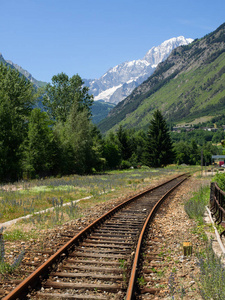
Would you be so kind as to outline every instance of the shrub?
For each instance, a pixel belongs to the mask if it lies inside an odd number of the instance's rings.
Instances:
[[[189,217],[193,219],[194,218],[195,218],[200,221],[202,221],[204,214],[205,210],[205,206],[206,206],[209,200],[209,187],[207,186],[203,187],[201,187],[199,191],[191,198],[184,204],[184,208]]]
[[[225,191],[225,173],[218,173],[214,176],[213,181],[217,182],[218,186],[224,191]]]
[[[131,167],[131,163],[130,162],[126,160],[122,160],[121,165],[120,163],[120,168],[123,169],[129,169]]]

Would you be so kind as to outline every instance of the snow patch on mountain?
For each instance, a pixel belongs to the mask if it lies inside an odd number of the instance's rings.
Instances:
[[[110,98],[115,91],[123,85],[121,84],[115,87],[110,88],[104,91],[103,91],[96,96],[94,100],[96,101],[100,100],[104,100],[106,102],[111,102],[109,101],[110,99]]]
[[[179,46],[184,45],[191,43],[194,39],[181,37],[172,38],[163,42],[162,44],[156,47],[152,47],[146,54],[143,59],[134,60],[125,62],[118,65],[110,69],[102,76],[98,79],[92,80],[84,80],[86,84],[89,88],[90,93],[94,95],[94,101],[100,100],[117,104],[129,95],[132,91],[152,74],[159,63],[165,60],[170,54],[172,50]]]

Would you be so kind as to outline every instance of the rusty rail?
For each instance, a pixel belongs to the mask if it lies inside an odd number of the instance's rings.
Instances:
[[[158,209],[166,197],[184,181],[186,180],[188,176],[187,176],[175,186],[170,189],[155,205],[151,211],[147,219],[146,220],[140,235],[139,238],[133,263],[131,274],[127,290],[126,299],[127,300],[131,300],[135,299],[135,294],[137,287],[137,278],[139,259],[140,261],[141,249],[142,245],[144,236],[146,231],[149,224],[152,220]]]
[[[215,219],[215,222],[218,226],[219,224],[221,225],[225,228],[225,192],[219,188],[218,184],[216,182],[212,182],[211,184],[210,191],[210,209],[213,217],[214,215]],[[222,236],[225,232],[225,230],[219,235]]]
[[[184,176],[186,174],[182,174],[176,177],[175,177],[170,180],[150,189],[148,189],[130,198],[124,202],[120,204],[106,213],[84,229],[75,236],[60,249],[54,254],[42,265],[22,282],[10,293],[3,299],[5,300],[22,299],[26,299],[26,296],[29,291],[34,288],[40,286],[43,279],[47,278],[49,273],[52,268],[61,261],[73,251],[74,247],[78,245],[83,239],[89,235],[92,230],[99,227],[102,223],[128,204],[134,201],[140,197],[152,191],[177,178]],[[133,264],[133,268],[136,268],[139,258],[139,254]],[[154,213],[151,213],[146,222],[146,226],[149,221],[152,217]],[[159,206],[159,202],[161,202],[164,197],[155,205],[155,208]],[[141,246],[143,236],[139,242]],[[144,234],[145,228],[142,232],[142,237]],[[135,275],[132,277],[134,278],[137,276]]]

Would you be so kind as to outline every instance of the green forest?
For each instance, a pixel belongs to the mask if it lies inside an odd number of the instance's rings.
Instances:
[[[52,77],[52,82],[38,90],[34,88],[33,84],[29,81],[16,70],[0,63],[0,182],[44,177],[49,176],[59,176],[71,174],[87,174],[115,169],[135,168],[144,165],[151,167],[162,167],[172,163],[179,164],[201,164],[201,150],[204,154],[204,163],[211,164],[211,154],[217,154],[221,150],[212,144],[219,142],[225,137],[223,131],[207,138],[200,133],[197,138],[198,130],[193,133],[171,133],[160,111],[156,110],[151,118],[147,130],[124,129],[121,125],[115,133],[111,131],[103,136],[98,128],[91,122],[91,107],[93,103],[93,96],[89,94],[88,88],[84,86],[81,77],[76,74],[70,78],[64,72]],[[41,102],[43,107],[39,108]]]

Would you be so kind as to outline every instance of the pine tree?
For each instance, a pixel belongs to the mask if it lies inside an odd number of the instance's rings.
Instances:
[[[116,134],[118,141],[118,146],[121,154],[122,160],[127,160],[131,157],[132,153],[131,147],[129,142],[129,138],[126,130],[123,129],[122,125],[120,125],[118,130]]]
[[[168,128],[166,122],[163,117],[160,111],[156,110],[153,115],[153,118],[150,122],[149,128],[147,133],[146,150],[144,154],[144,160],[146,165],[153,167],[160,167],[164,166],[173,162],[174,156],[173,147]]]

